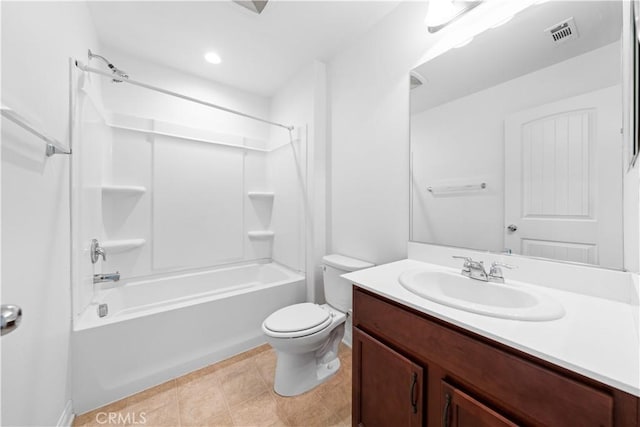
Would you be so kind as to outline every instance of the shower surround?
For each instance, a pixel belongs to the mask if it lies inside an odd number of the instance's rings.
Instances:
[[[99,77],[76,69],[72,73],[74,160],[72,172],[73,322],[72,349],[76,367],[73,374],[73,398],[75,412],[82,413],[264,343],[259,326],[266,316],[278,308],[304,301],[308,293],[306,282],[306,185],[307,175],[306,126],[298,126],[291,132],[218,111],[121,83],[115,85],[104,78],[102,99],[90,90],[86,82]],[[270,105],[259,96],[237,93],[238,103],[253,107],[250,113],[268,117]],[[106,260],[91,264],[88,245],[95,238],[106,251]],[[117,272],[122,279],[116,282],[93,283],[93,275]],[[126,69],[133,77],[137,70],[127,65]]]

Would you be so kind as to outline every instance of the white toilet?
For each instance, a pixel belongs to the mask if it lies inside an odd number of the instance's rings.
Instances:
[[[301,303],[285,307],[271,314],[262,324],[262,329],[270,345],[277,351],[277,361],[274,385],[275,392],[283,396],[295,396],[310,390],[330,378],[340,367],[340,361],[338,357],[338,346],[345,333],[345,322],[352,307],[352,287],[350,282],[339,276],[345,273],[371,267],[374,264],[336,254],[323,256],[324,270],[323,274],[325,297],[328,304]]]

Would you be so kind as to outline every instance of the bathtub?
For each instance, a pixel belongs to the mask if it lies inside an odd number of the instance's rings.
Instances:
[[[72,335],[73,365],[73,400],[75,413],[80,414],[120,399],[171,379],[242,352],[266,342],[261,331],[261,323],[272,312],[282,307],[304,301],[306,293],[304,276],[275,263],[253,263],[243,265],[145,280],[118,282],[115,287],[97,291],[92,303],[74,319],[74,330]],[[98,316],[98,306],[105,303],[109,313],[103,317]]]

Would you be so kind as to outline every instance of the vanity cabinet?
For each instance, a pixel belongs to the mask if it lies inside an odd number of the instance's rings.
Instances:
[[[481,426],[631,426],[639,426],[638,398],[532,356],[384,298],[356,286],[354,290],[353,389],[353,426],[454,426],[458,427]]]

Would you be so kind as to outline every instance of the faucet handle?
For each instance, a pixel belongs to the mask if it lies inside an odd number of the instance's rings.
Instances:
[[[517,269],[518,267],[516,266],[500,262],[492,262],[491,265],[491,269],[497,268],[501,267],[509,269]]]
[[[472,268],[478,268],[477,264],[472,258],[464,256],[452,256],[452,258],[465,260],[462,269],[462,273],[464,274],[468,274],[470,273]]]
[[[509,269],[514,269],[518,267],[516,266],[499,262],[492,262],[489,274],[489,280],[494,281],[500,283],[504,283],[504,279],[502,271],[502,267]]]

